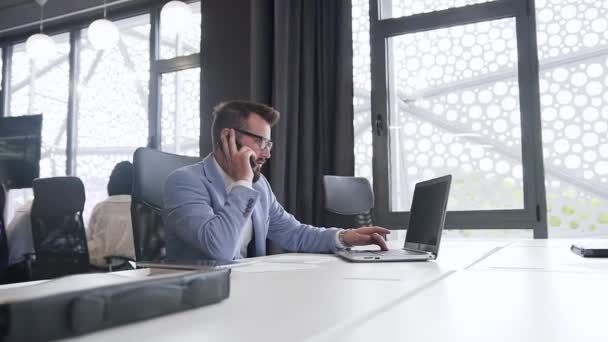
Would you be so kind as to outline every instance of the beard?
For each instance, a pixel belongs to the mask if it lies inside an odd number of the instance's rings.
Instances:
[[[254,175],[253,178],[252,183],[255,183],[260,179],[261,175],[261,171],[263,164],[263,163],[261,164],[257,164],[255,168],[252,169]]]
[[[261,176],[261,172],[259,170],[255,170],[254,173],[253,179],[252,182],[255,183],[259,180]]]

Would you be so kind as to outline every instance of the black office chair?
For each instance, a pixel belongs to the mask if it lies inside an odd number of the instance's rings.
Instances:
[[[48,279],[71,274],[85,273],[90,271],[89,259],[85,229],[82,214],[85,202],[85,194],[83,182],[78,177],[54,177],[34,179],[33,186],[34,197],[31,210],[31,216],[32,232],[35,254],[28,257],[28,271],[30,280],[43,279]]]
[[[165,253],[164,228],[161,215],[161,211],[163,207],[163,189],[166,179],[170,173],[179,168],[199,162],[200,158],[171,154],[148,148],[138,148],[135,152],[133,157],[134,173],[133,191],[131,205],[131,213],[136,260],[151,261],[163,260]]]
[[[339,223],[331,224],[330,225],[341,227],[359,227],[370,226],[374,224],[373,216],[374,196],[372,188],[368,180],[362,177],[354,177],[325,175],[323,178],[325,198],[325,210],[331,213],[345,216],[345,218],[332,218]]]

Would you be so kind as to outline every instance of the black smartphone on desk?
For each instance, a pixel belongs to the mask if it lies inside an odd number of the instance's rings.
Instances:
[[[579,244],[573,244],[571,247],[571,251],[576,254],[583,257],[587,257],[608,258],[608,242],[605,247],[595,247],[587,246]]]

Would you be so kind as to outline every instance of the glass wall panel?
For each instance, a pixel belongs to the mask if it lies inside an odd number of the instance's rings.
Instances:
[[[417,182],[447,174],[454,176],[447,210],[524,209],[523,192],[519,96],[519,85],[517,77],[517,44],[515,32],[515,18],[504,19],[422,32],[388,38],[389,50],[389,99],[390,115],[389,129],[390,211],[406,211],[410,209],[414,186]]]
[[[436,11],[459,7],[486,2],[490,2],[492,0],[379,0],[380,10],[380,15],[381,19],[395,18]]]
[[[187,5],[192,13],[187,16],[176,20],[173,18],[167,18],[165,21],[161,15],[160,30],[160,59],[167,59],[188,55],[200,52],[201,32],[201,5],[200,0]]]
[[[36,62],[30,59],[25,50],[25,43],[20,43],[13,46],[13,52],[11,58],[10,83],[10,92],[7,96],[9,116],[17,116],[33,114],[43,114],[40,171],[40,177],[62,176],[66,174],[66,130],[69,88],[69,56],[70,50],[69,33],[52,36],[56,44],[56,54],[38,57]],[[9,191],[8,212],[9,219],[16,208],[33,197],[31,189]]]
[[[540,88],[542,119],[542,130],[547,197],[549,236],[556,237],[608,235],[608,6],[602,1],[550,0],[536,0],[537,36],[540,67]]]
[[[353,41],[353,79],[354,95],[353,99],[354,115],[354,134],[355,176],[366,178],[373,182],[373,168],[372,163],[373,153],[371,119],[371,74],[370,69],[369,2],[368,0],[352,0],[352,19]]]
[[[162,104],[161,125],[161,150],[176,154],[195,156],[199,156],[200,118],[200,68],[194,68],[172,73],[167,73],[162,75],[162,94],[161,100]]]
[[[149,40],[150,26],[149,15],[143,15],[115,22],[119,29],[120,39],[115,47],[107,51],[97,51],[88,42],[86,30],[81,31],[80,67],[78,81],[78,97],[76,119],[76,155],[75,174],[83,180],[87,196],[85,214],[87,218],[94,205],[107,197],[106,185],[111,171],[117,162],[124,160],[132,160],[132,154],[137,147],[146,146],[148,134],[149,52]]]

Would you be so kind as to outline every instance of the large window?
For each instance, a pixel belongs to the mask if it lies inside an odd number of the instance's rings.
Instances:
[[[120,31],[120,38],[116,47],[106,51],[97,51],[90,44],[85,30],[81,30],[79,56],[80,66],[77,89],[76,123],[75,164],[74,174],[83,180],[87,194],[85,213],[88,214],[95,204],[107,197],[107,182],[113,166],[118,162],[131,159],[135,148],[146,145],[148,134],[148,95],[150,46],[149,41],[150,27],[149,14],[115,22]]]
[[[369,23],[369,0],[352,0],[353,69],[353,91],[354,121],[353,126],[354,130],[355,168],[354,172],[356,176],[365,177],[373,181],[372,163],[373,157],[371,117],[371,83],[370,60]]]
[[[131,160],[135,149],[142,146],[160,148],[175,153],[198,156],[200,128],[200,64],[201,8],[200,1],[189,1],[191,15],[177,22],[180,30],[174,30],[170,22],[162,22],[160,17],[162,2],[149,9],[147,13],[114,21],[120,32],[120,38],[116,46],[104,51],[94,49],[89,43],[86,27],[71,27],[68,32],[52,36],[57,46],[57,53],[46,55],[31,61],[25,51],[25,43],[16,42],[4,51],[9,60],[8,79],[0,83],[4,115],[43,114],[42,143],[40,169],[40,177],[71,175],[80,177],[85,185],[86,199],[84,216],[86,222],[93,206],[107,196],[106,186],[112,168],[118,161]],[[7,212],[9,221],[16,208],[32,197],[31,189],[10,191]]]
[[[184,18],[180,18],[180,22],[164,22],[161,16],[160,35],[160,59],[169,59],[180,56],[184,56],[194,54],[200,52],[201,30],[201,3],[199,1],[189,4],[192,15]],[[177,30],[178,26],[181,29]]]
[[[546,236],[546,229],[542,153],[539,135],[540,119],[533,30],[535,17],[529,13],[526,0],[498,1],[417,1],[379,0],[368,2],[354,0],[353,5],[353,22],[355,133],[356,174],[373,178],[376,195],[376,211],[379,223],[398,228],[407,223],[415,182],[447,174],[453,174],[453,182],[448,208],[447,228],[486,229],[531,229],[536,237]],[[371,72],[367,70],[367,59],[370,54]]]
[[[542,191],[546,190],[548,236],[554,237],[606,235],[608,231],[608,95],[608,9],[602,1],[535,0],[535,21],[520,12],[530,12],[526,1],[513,0],[491,1],[473,0],[445,1],[353,0],[353,33],[355,104],[355,174],[372,179],[372,167],[389,170],[386,174],[375,172],[376,183],[387,184],[389,214],[408,210],[412,183],[448,171],[456,177],[449,205],[450,210],[468,211],[470,218],[475,210],[525,208],[526,199],[532,193],[525,186],[533,187],[537,201],[542,201]],[[371,93],[370,50],[372,46],[386,47],[385,60],[375,58],[372,65],[381,66],[373,73],[389,87],[377,87],[381,94],[373,103],[386,101],[388,128],[378,124],[382,111],[371,111]],[[538,92],[533,89],[522,96],[521,70],[517,71],[518,64],[528,67],[535,54],[539,55]],[[525,137],[524,126],[531,127],[529,135],[542,138],[543,163],[531,161],[540,155],[537,145],[527,148],[521,144]],[[517,34],[517,30],[529,33],[536,23],[537,46],[529,39]],[[373,29],[379,33],[370,40],[369,2],[378,19],[372,18]],[[527,183],[524,170],[544,170],[543,177],[531,177]],[[487,21],[474,14],[481,8],[493,17]],[[382,19],[394,18],[390,24],[396,31],[388,33]],[[385,142],[376,135],[378,128],[389,131]],[[535,119],[534,102],[540,103],[541,119]],[[464,24],[453,18],[453,12],[470,19]],[[497,227],[495,218],[486,217],[488,228]],[[527,53],[518,50],[522,43],[535,49]],[[489,236],[468,231],[459,231],[462,235]],[[371,164],[375,145],[377,164]],[[378,158],[385,149],[387,158]]]
[[[199,144],[200,136],[200,64],[198,55],[192,55],[200,51],[201,37],[201,5],[199,1],[189,5],[192,14],[178,23],[165,20],[161,14],[160,29],[161,33],[160,48],[160,60],[153,68],[154,77],[159,80],[161,86],[159,90],[160,133],[160,149],[170,153],[194,156],[199,156],[200,152]],[[181,31],[176,31],[176,26],[182,26]]]
[[[381,18],[384,19],[395,18],[442,10],[490,1],[493,0],[379,0],[379,5],[385,10],[380,12]]]
[[[162,75],[162,90],[161,94],[162,110],[161,123],[162,139],[161,150],[177,154],[193,156],[199,156],[200,118],[200,68],[194,68]]]
[[[604,235],[608,234],[608,7],[604,1],[546,0],[536,0],[538,51],[540,66],[540,92],[542,115],[542,130],[547,194],[549,234],[553,237]]]
[[[503,19],[403,35],[386,39],[390,48],[392,61],[388,73],[390,90],[389,95],[389,161],[390,211],[408,211],[411,205],[411,197],[415,183],[446,174],[452,174],[455,180],[447,210],[523,209],[524,205],[521,160],[521,140],[518,78],[514,77],[517,63],[515,19]],[[493,76],[499,71],[512,70],[512,76],[507,79],[497,79]],[[494,187],[492,192],[484,191],[489,187]]]
[[[53,36],[57,49],[55,54],[44,59],[33,60],[28,57],[25,50],[25,43],[14,44],[12,48],[10,80],[6,98],[8,111],[7,116],[16,116],[36,114],[43,114],[40,172],[41,177],[61,176],[66,174],[66,141],[67,107],[69,92],[69,56],[70,52],[69,33]],[[32,189],[10,190],[7,211],[10,217],[16,208],[32,198]]]

